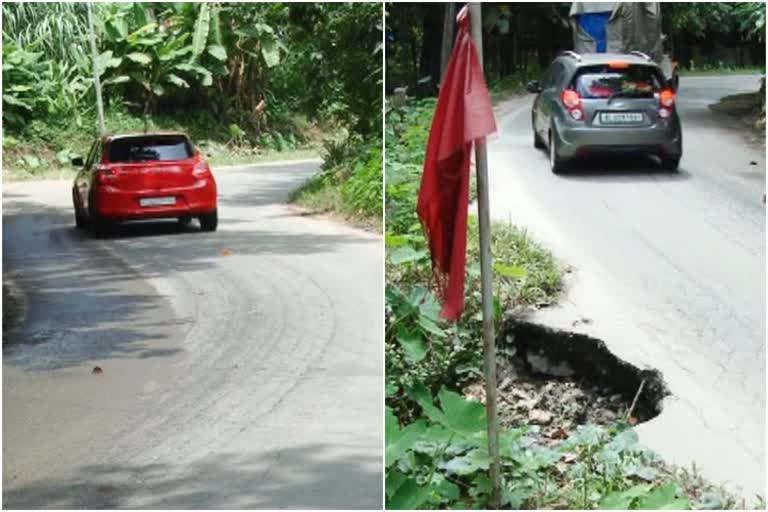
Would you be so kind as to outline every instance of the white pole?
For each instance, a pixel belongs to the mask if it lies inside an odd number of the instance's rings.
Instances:
[[[89,35],[92,54],[94,77],[94,86],[96,97],[96,102],[100,136],[106,135],[106,131],[102,99],[98,60],[98,52],[96,47],[93,23],[92,6],[92,2],[87,2],[87,10],[89,26]]]
[[[491,499],[489,505],[493,508],[499,508],[501,492],[500,461],[497,426],[496,377],[494,319],[493,300],[493,284],[488,182],[487,155],[485,139],[475,140],[475,150],[477,182],[481,273],[484,353],[484,367],[488,432],[488,447],[490,459],[490,477],[492,485]],[[478,52],[481,68],[483,64],[481,3],[470,3],[471,33]]]

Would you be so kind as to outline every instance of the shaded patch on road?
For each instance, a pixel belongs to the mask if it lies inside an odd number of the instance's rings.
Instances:
[[[21,322],[23,317],[24,303],[23,295],[20,289],[9,279],[4,278],[2,282],[2,327],[3,331],[2,338],[2,345],[10,344],[15,340],[11,335]]]
[[[61,479],[42,479],[20,486],[3,485],[3,509],[82,509],[148,508],[153,509],[278,509],[283,508],[380,509],[382,492],[381,457],[377,453],[365,454],[352,443],[345,449],[325,444],[309,443],[287,448],[263,451],[256,457],[227,453],[209,456],[188,465],[157,463],[143,465],[129,464],[102,464],[79,467],[73,477]]]

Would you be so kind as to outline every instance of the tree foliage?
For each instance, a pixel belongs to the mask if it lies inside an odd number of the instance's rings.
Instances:
[[[257,138],[261,132],[291,132],[295,116],[340,123],[365,135],[380,127],[381,7],[376,4],[198,3],[132,2],[93,4],[101,76],[107,105],[120,105],[146,115],[164,112],[199,110],[232,123]],[[89,112],[93,103],[93,76],[84,3],[5,3],[3,8],[3,78],[4,120],[8,129],[21,129],[29,120],[45,118],[69,118]]]

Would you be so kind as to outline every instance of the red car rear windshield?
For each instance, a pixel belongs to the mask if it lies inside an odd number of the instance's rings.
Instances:
[[[111,141],[109,145],[108,158],[110,162],[170,161],[175,160],[181,160],[191,158],[193,154],[191,145],[187,137],[174,135],[164,135],[162,136],[146,136],[119,138]]]
[[[585,67],[575,78],[574,82],[575,88],[581,98],[608,98],[615,96],[650,98],[661,89],[661,82],[655,68],[642,65],[631,65],[622,69],[611,68],[607,65]]]

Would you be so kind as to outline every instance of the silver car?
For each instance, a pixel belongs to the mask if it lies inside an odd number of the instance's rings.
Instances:
[[[565,171],[569,162],[580,157],[609,154],[633,154],[654,155],[660,158],[663,169],[676,171],[682,156],[682,137],[681,124],[675,106],[676,92],[671,83],[667,83],[658,65],[648,56],[639,52],[627,54],[608,53],[580,54],[568,51],[557,57],[548,68],[542,81],[528,82],[528,91],[537,94],[531,113],[535,148],[548,148],[551,171],[557,174]]]

